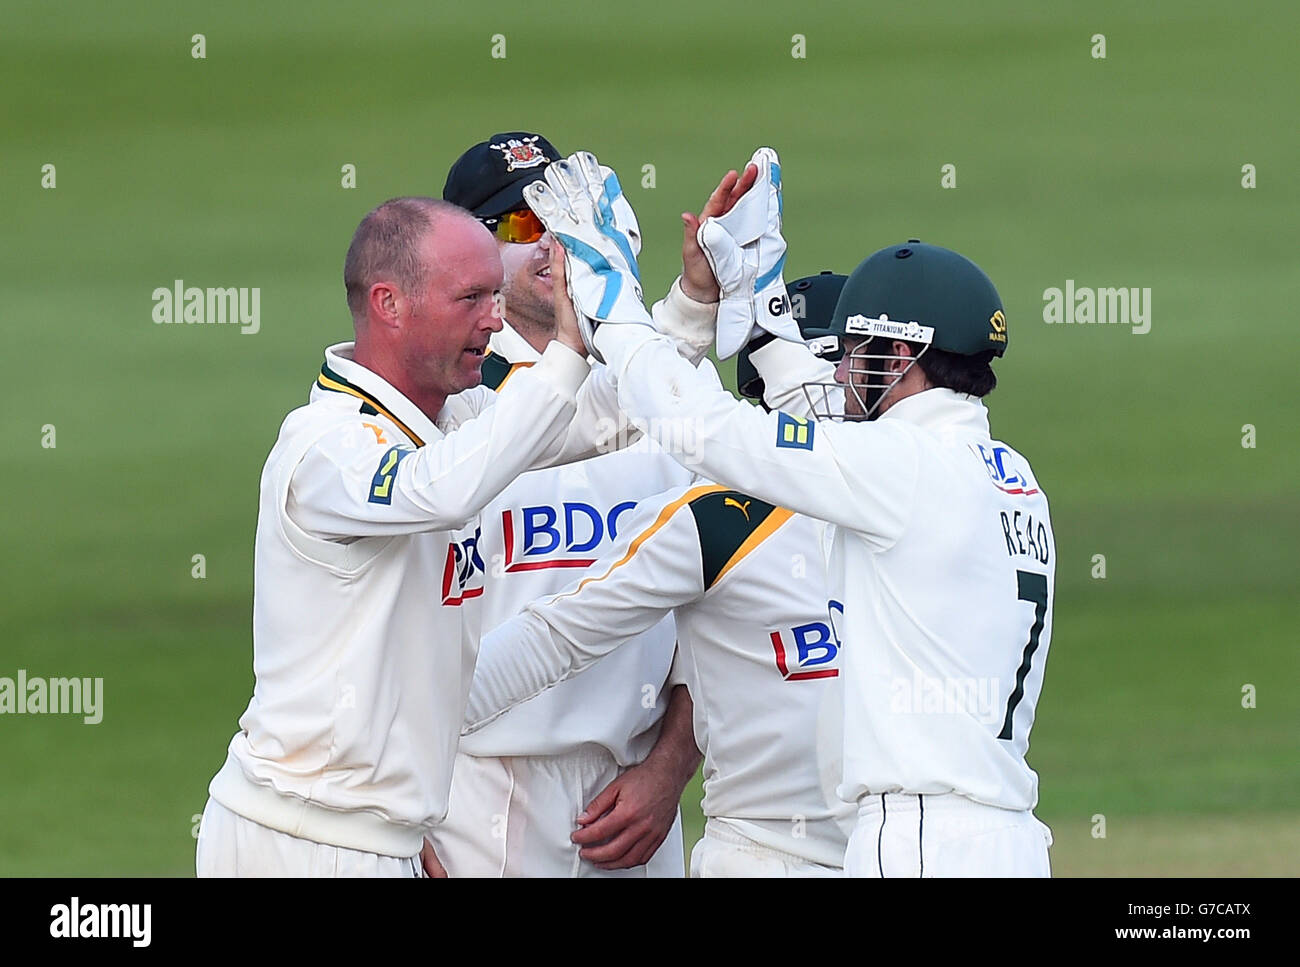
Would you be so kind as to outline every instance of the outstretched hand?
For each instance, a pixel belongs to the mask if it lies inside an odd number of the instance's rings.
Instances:
[[[584,357],[589,353],[582,337],[575,309],[568,290],[564,247],[557,241],[551,244],[550,258],[553,300],[556,323],[556,339]]]
[[[698,216],[687,211],[681,214],[684,230],[682,257],[682,290],[689,298],[702,303],[716,303],[720,297],[720,288],[706,257],[698,241],[698,230],[703,219],[724,215],[730,211],[742,196],[753,186],[758,175],[758,167],[751,162],[740,175],[734,170],[728,171],[714,190]]]
[[[524,200],[551,234],[553,242],[565,248],[565,284],[574,307],[587,353],[599,362],[604,361],[594,340],[596,327],[607,324],[634,324],[654,328],[653,321],[644,304],[636,255],[639,247],[639,229],[613,172],[603,167],[590,152],[578,152],[546,167],[543,178],[523,187]],[[561,285],[552,263],[552,286]]]

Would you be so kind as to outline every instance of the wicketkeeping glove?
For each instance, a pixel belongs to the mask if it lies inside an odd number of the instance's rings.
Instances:
[[[638,220],[613,170],[602,163],[598,168],[602,182],[606,187],[610,200],[610,206],[615,225],[627,236],[634,255],[639,257],[642,246],[642,241]]]
[[[605,362],[592,341],[596,326],[608,323],[654,325],[643,303],[636,254],[640,247],[639,231],[633,211],[623,195],[616,175],[588,152],[578,152],[545,168],[545,179],[524,187],[525,202],[565,250],[568,291],[578,316],[579,327],[588,352],[600,362]]]
[[[726,215],[704,219],[696,235],[721,289],[716,341],[719,359],[725,359],[737,353],[752,337],[766,331],[786,340],[803,341],[791,312],[782,274],[787,246],[781,233],[782,197],[780,161],[775,150],[762,146],[749,159],[759,170],[755,183]]]

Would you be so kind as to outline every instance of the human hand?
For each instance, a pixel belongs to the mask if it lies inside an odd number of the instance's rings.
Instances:
[[[580,857],[602,870],[624,869],[645,864],[656,853],[667,837],[677,817],[681,790],[669,768],[653,758],[628,769],[606,787],[577,818],[581,828],[571,835],[571,840],[582,847]]]
[[[449,878],[446,870],[436,855],[432,842],[426,836],[421,852],[421,863],[426,876],[430,878]]]
[[[739,176],[733,169],[726,174],[712,193],[698,215],[687,212],[680,214],[684,227],[682,255],[682,292],[695,301],[705,303],[718,302],[720,295],[720,289],[712,268],[696,236],[704,219],[725,215],[753,185],[758,175],[757,165],[750,163]]]
[[[604,362],[592,339],[596,326],[607,323],[654,325],[643,303],[636,255],[640,233],[635,226],[635,216],[622,194],[617,177],[588,152],[578,152],[566,159],[552,163],[545,171],[545,179],[524,187],[525,200],[566,254],[566,285],[586,349],[596,360]]]
[[[783,210],[780,160],[773,148],[763,147],[756,150],[750,161],[757,171],[752,187],[737,199],[727,213],[703,219],[696,235],[721,290],[717,327],[717,347],[719,358],[727,359],[763,330],[792,341],[800,341],[798,326],[793,319],[782,275],[787,246],[780,230]]]
[[[550,253],[552,284],[556,325],[556,340],[585,357],[589,352],[583,338],[577,314],[570,296],[567,281],[565,251],[561,245],[553,244]]]

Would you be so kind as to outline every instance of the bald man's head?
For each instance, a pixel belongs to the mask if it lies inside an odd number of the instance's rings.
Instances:
[[[459,207],[444,201],[426,197],[411,196],[391,199],[378,206],[365,216],[355,232],[345,260],[344,278],[349,308],[357,324],[365,320],[370,289],[377,282],[390,282],[416,303],[428,285],[429,264],[421,257],[422,244],[439,220],[450,217],[473,220],[472,216]]]

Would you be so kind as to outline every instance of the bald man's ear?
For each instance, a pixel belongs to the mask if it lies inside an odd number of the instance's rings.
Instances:
[[[370,287],[368,295],[368,318],[383,325],[393,327],[397,325],[401,295],[397,289],[390,283],[380,281],[375,283]]]

